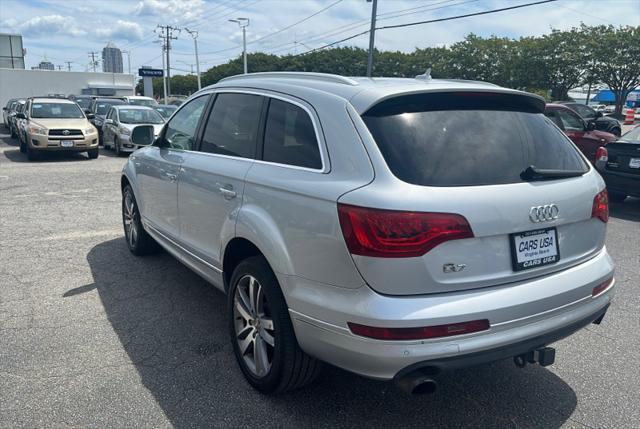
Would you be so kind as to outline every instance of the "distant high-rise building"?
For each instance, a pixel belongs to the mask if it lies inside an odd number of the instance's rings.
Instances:
[[[121,50],[110,42],[102,49],[102,62],[103,72],[119,73],[123,73],[123,62]]]
[[[23,69],[25,68],[24,56],[24,52],[21,35],[4,33],[0,35],[0,68]]]
[[[41,61],[38,66],[34,66],[33,65],[32,70],[55,70],[55,68],[54,64],[48,61],[44,60],[45,61]]]

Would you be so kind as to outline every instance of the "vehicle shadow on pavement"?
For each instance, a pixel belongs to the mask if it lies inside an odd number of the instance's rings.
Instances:
[[[612,217],[625,220],[640,222],[640,198],[628,197],[624,202],[620,203],[610,203],[609,209],[611,218]]]
[[[263,396],[249,387],[237,366],[229,343],[225,314],[225,296],[166,253],[140,258],[130,255],[123,237],[101,243],[92,248],[86,256],[95,282],[64,294],[70,297],[97,289],[108,319],[146,389],[150,392],[172,425],[179,427],[256,427],[289,427],[293,426],[310,427],[360,426],[377,427],[405,426],[418,427],[559,427],[570,417],[576,406],[576,396],[572,388],[550,370],[534,365],[518,370],[510,360],[439,376],[439,390],[432,396],[410,396],[402,394],[392,384],[373,381],[327,366],[317,382],[305,389],[274,397]]]
[[[13,150],[8,150],[4,151],[4,154],[8,160],[18,163],[37,163],[56,162],[87,161],[90,160],[85,153],[75,153],[53,152],[42,154],[34,161],[29,161],[26,154],[21,153],[19,149],[15,149]]]

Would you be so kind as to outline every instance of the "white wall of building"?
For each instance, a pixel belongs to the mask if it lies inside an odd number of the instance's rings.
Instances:
[[[95,90],[99,88],[108,88],[115,89],[115,95],[134,95],[135,85],[135,77],[131,74],[80,72],[36,70],[13,69],[0,68],[0,106],[4,107],[10,98],[25,98],[31,96],[41,96],[49,94],[79,95],[88,90]]]

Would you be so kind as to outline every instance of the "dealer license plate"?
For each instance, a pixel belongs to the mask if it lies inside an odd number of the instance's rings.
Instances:
[[[60,144],[63,147],[73,147],[75,142],[71,141],[62,140]]]
[[[513,269],[515,271],[520,271],[534,268],[558,262],[560,258],[556,228],[548,228],[531,231],[510,234]]]
[[[630,158],[629,165],[630,168],[640,168],[640,158]]]

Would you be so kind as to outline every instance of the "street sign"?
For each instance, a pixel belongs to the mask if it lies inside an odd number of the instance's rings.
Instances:
[[[164,70],[160,69],[140,68],[138,71],[138,75],[141,77],[163,77],[163,71]]]

